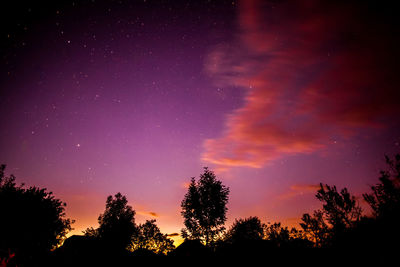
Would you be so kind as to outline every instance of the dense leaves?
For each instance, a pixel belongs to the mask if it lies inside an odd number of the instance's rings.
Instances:
[[[331,241],[341,235],[346,231],[356,225],[356,223],[360,220],[362,211],[356,200],[356,198],[350,194],[346,187],[339,192],[338,193],[336,186],[324,185],[320,184],[320,189],[317,191],[316,198],[322,202],[322,209],[314,212],[313,216],[307,214],[303,214],[301,226],[311,239],[318,246],[329,246]]]
[[[107,197],[105,210],[104,213],[100,215],[98,219],[99,225],[98,229],[89,228],[84,232],[88,236],[97,237],[111,248],[117,250],[125,250],[130,243],[133,236],[136,232],[135,215],[135,211],[128,204],[127,198],[120,193],[116,193],[114,197],[110,195]]]
[[[140,224],[137,228],[137,232],[132,238],[132,242],[130,248],[130,250],[134,251],[139,250],[148,250],[153,252],[156,254],[166,254],[172,251],[175,247],[173,244],[173,240],[169,239],[167,234],[162,234],[160,230],[156,224],[156,220],[146,220],[145,224]]]
[[[243,219],[235,219],[235,221],[231,227],[226,233],[224,238],[225,242],[231,243],[235,243],[250,240],[260,240],[264,238],[264,225],[258,217],[253,216]]]
[[[215,174],[207,168],[204,168],[204,173],[200,175],[199,181],[197,183],[193,177],[192,179],[187,192],[181,204],[182,211],[181,213],[184,218],[184,224],[186,228],[182,230],[182,236],[186,239],[201,239],[207,246],[214,242],[219,235],[224,231],[224,224],[226,220],[227,207],[229,188],[223,185],[221,181],[217,180]]]
[[[26,188],[22,185],[18,186],[13,175],[5,178],[5,165],[0,165],[0,212],[1,216],[0,223],[0,250],[9,252],[15,254],[15,258],[20,262],[30,262],[35,260],[56,247],[62,242],[66,234],[71,228],[72,220],[65,218],[65,208],[66,204],[54,197],[53,193],[48,191],[44,188],[32,187]]]
[[[371,193],[364,194],[363,196],[365,200],[371,207],[374,213],[374,216],[378,218],[393,217],[391,216],[399,214],[400,210],[400,154],[397,154],[392,161],[387,155],[385,158],[388,166],[388,170],[382,170],[380,174],[379,183],[371,187]]]

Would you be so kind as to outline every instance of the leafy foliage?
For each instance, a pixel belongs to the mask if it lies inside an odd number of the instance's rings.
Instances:
[[[300,225],[304,231],[306,236],[316,245],[314,246],[320,247],[324,245],[327,241],[329,236],[329,228],[325,221],[323,217],[323,212],[320,210],[315,210],[313,216],[307,213],[302,215],[302,221],[303,221]]]
[[[146,220],[145,224],[140,224],[137,228],[137,233],[133,236],[131,245],[129,249],[133,251],[141,249],[149,250],[157,254],[166,254],[172,251],[175,247],[172,239],[168,238],[167,234],[162,234],[160,230],[156,224],[156,220]]]
[[[136,230],[135,219],[134,220],[135,212],[130,205],[129,207],[126,197],[121,194],[122,193],[117,193],[114,197],[108,196],[106,203],[106,208],[103,214],[100,215],[98,219],[99,225],[97,232],[92,229],[88,229],[86,232],[87,235],[98,235],[99,238],[112,247],[116,249],[124,249],[130,244],[132,236],[135,234]]]
[[[264,238],[272,243],[274,247],[283,248],[293,247],[300,248],[311,247],[313,243],[309,242],[303,232],[298,230],[294,227],[290,229],[286,226],[282,226],[280,222],[276,223],[269,223],[264,226]]]
[[[231,243],[235,243],[250,240],[260,240],[264,238],[264,225],[257,216],[254,216],[243,219],[235,219],[235,221],[231,227],[226,233],[224,238],[225,242]]]
[[[227,206],[229,190],[226,186],[222,185],[222,182],[217,180],[215,174],[206,167],[204,169],[204,173],[200,175],[199,181],[197,182],[192,178],[186,195],[181,203],[182,212],[181,213],[184,218],[184,224],[186,228],[182,230],[182,237],[186,239],[201,239],[207,246],[214,242],[219,235],[224,231],[224,224],[226,220]]]
[[[322,210],[328,222],[336,232],[346,228],[353,226],[355,222],[359,221],[362,211],[361,207],[357,203],[355,197],[348,192],[347,188],[343,188],[340,192],[341,193],[337,192],[336,186],[331,187],[328,185],[322,186],[324,185],[320,184],[320,188],[317,193],[316,198],[322,202],[323,202],[323,208]]]
[[[58,246],[63,240],[67,232],[71,230],[71,225],[73,221],[65,218],[65,208],[66,204],[54,197],[53,192],[47,192],[45,188],[31,187],[25,189],[23,184],[19,186],[15,183],[15,176],[4,177],[5,165],[0,165],[0,212],[1,216],[0,223],[0,249],[4,251],[10,251],[16,255],[20,260],[30,261]]]
[[[377,185],[371,187],[372,193],[368,193],[363,195],[365,201],[369,204],[373,211],[375,217],[380,218],[390,217],[395,214],[399,214],[400,210],[400,154],[396,154],[393,160],[386,156],[385,157],[386,162],[388,166],[388,170],[382,170],[381,175],[379,179],[380,183],[376,184]]]
[[[265,234],[266,238],[276,244],[276,246],[280,247],[281,246],[285,243],[289,242],[290,238],[290,232],[288,228],[281,225],[281,223],[272,223],[274,224],[269,224],[265,225]]]
[[[352,227],[360,220],[362,211],[361,207],[357,203],[355,197],[350,194],[346,187],[339,192],[338,193],[336,186],[325,185],[320,184],[320,189],[317,191],[316,198],[322,202],[323,202],[322,210],[316,210],[313,216],[307,214],[303,214],[301,226],[305,232],[314,241],[317,246],[321,246],[325,245],[333,238],[344,233],[348,229]]]

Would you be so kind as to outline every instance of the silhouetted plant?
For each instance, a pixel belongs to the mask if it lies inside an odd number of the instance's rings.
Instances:
[[[316,198],[322,202],[323,202],[323,208],[322,210],[324,215],[327,220],[332,226],[334,231],[340,231],[347,228],[352,227],[354,223],[358,222],[361,216],[362,212],[361,208],[356,201],[356,198],[348,192],[347,188],[343,188],[340,192],[341,193],[337,192],[336,186],[331,187],[328,185],[322,186],[324,185],[320,184],[320,188],[317,193]]]
[[[324,245],[327,241],[329,236],[329,228],[325,221],[323,217],[323,214],[321,210],[316,210],[313,215],[312,217],[309,213],[303,214],[302,218],[301,218],[303,222],[300,225],[304,231],[305,235],[318,247],[320,247]]]
[[[52,192],[47,192],[45,188],[31,187],[26,189],[23,184],[19,186],[16,185],[14,176],[5,177],[4,171],[6,166],[1,164],[0,169],[0,250],[4,251],[8,251],[15,256],[18,261],[30,262],[59,245],[64,239],[67,232],[71,230],[71,224],[74,222],[65,218],[65,207],[67,205],[60,200],[55,198]]]
[[[389,262],[389,260],[396,260],[398,246],[392,245],[397,243],[400,238],[400,231],[399,227],[400,221],[400,154],[396,154],[393,159],[385,156],[386,163],[388,168],[380,171],[379,183],[371,187],[372,192],[363,195],[364,199],[371,207],[373,216],[369,218],[365,217],[350,234],[352,236],[346,236],[343,243],[349,244],[350,242],[355,245],[374,252],[376,255],[380,255],[380,259]]]
[[[224,237],[224,241],[230,243],[234,243],[246,241],[251,240],[260,240],[264,238],[264,225],[258,217],[254,216],[243,219],[236,219],[232,226],[226,233]]]
[[[274,222],[276,223],[265,225],[265,238],[273,242],[276,246],[280,247],[289,242],[291,238],[290,236],[290,232],[288,228],[289,227],[284,227],[280,224],[282,223],[278,223]]]
[[[184,224],[186,228],[182,230],[182,237],[186,239],[200,239],[208,246],[215,241],[218,236],[224,231],[224,224],[226,220],[227,205],[229,192],[229,188],[223,185],[222,182],[217,180],[215,174],[206,167],[204,169],[204,173],[200,175],[199,181],[197,183],[194,178],[192,178],[188,190],[181,204],[182,211],[181,213],[184,218]]]
[[[91,227],[87,228],[87,229],[83,231],[83,234],[88,237],[90,237],[99,238],[99,234],[98,229],[94,229],[93,227]]]
[[[393,160],[386,156],[385,157],[386,162],[388,166],[388,170],[382,170],[380,178],[379,177],[380,182],[374,186],[371,186],[372,193],[366,194],[363,195],[364,199],[371,207],[376,218],[393,217],[393,215],[399,216],[400,208],[400,154],[396,154]]]
[[[344,233],[348,229],[352,227],[360,220],[362,211],[360,206],[356,203],[356,198],[350,194],[346,187],[339,192],[338,193],[336,186],[324,185],[320,184],[320,189],[317,191],[316,198],[322,202],[323,202],[323,206],[321,210],[315,210],[313,217],[308,214],[303,214],[301,226],[307,235],[308,234],[317,246],[326,246],[331,240]]]
[[[113,197],[108,195],[106,202],[106,208],[103,214],[100,215],[98,219],[99,225],[98,229],[89,228],[84,232],[88,236],[96,236],[111,248],[118,250],[124,250],[130,243],[132,238],[136,231],[135,218],[134,220],[135,212],[130,205],[129,207],[126,197],[119,193],[118,193]]]
[[[130,246],[130,250],[134,251],[139,250],[148,250],[153,252],[157,254],[166,254],[172,251],[175,247],[172,240],[165,234],[162,234],[160,230],[156,224],[156,220],[146,220],[145,224],[140,224],[137,228],[137,233],[133,236],[131,245]]]

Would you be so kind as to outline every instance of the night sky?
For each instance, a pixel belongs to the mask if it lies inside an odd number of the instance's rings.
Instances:
[[[6,1],[1,10],[0,135],[0,162],[7,165],[6,173],[16,175],[18,182],[46,188],[67,203],[67,216],[76,220],[73,233],[78,234],[89,226],[97,227],[97,216],[104,211],[106,196],[120,192],[128,197],[129,204],[137,211],[136,220],[139,224],[147,219],[156,219],[163,233],[179,233],[183,225],[179,207],[191,177],[197,177],[207,165],[230,190],[230,196],[227,227],[237,218],[258,215],[263,222],[279,221],[288,226],[296,226],[302,214],[320,207],[314,196],[320,182],[347,188],[358,197],[369,190],[369,186],[378,182],[379,170],[384,168],[384,154],[392,155],[400,150],[400,129],[399,20],[395,7],[375,1],[126,1],[93,1]]]

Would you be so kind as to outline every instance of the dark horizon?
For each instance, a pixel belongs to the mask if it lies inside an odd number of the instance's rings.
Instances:
[[[302,215],[300,229],[284,227],[281,222],[265,223],[256,216],[237,218],[231,226],[226,227],[230,190],[216,176],[214,172],[206,167],[198,179],[193,177],[181,202],[181,215],[184,220],[184,228],[180,231],[184,242],[176,246],[171,238],[179,234],[163,234],[154,219],[141,223],[136,222],[136,213],[125,196],[119,193],[107,197],[104,212],[98,216],[98,228],[89,227],[80,235],[66,236],[72,229],[74,221],[66,217],[65,210],[66,204],[44,188],[33,186],[18,185],[14,175],[6,175],[5,165],[0,165],[0,213],[4,216],[0,223],[0,267],[23,266],[69,266],[83,263],[100,266],[120,264],[134,264],[143,259],[151,259],[164,264],[171,259],[226,260],[241,258],[261,259],[267,256],[270,262],[284,263],[314,260],[319,261],[330,259],[332,264],[342,264],[344,260],[349,263],[362,264],[381,264],[392,263],[396,258],[394,243],[400,238],[400,233],[398,229],[400,205],[400,153],[392,157],[385,156],[386,167],[381,170],[378,182],[362,195],[364,201],[368,205],[373,213],[367,214],[359,204],[359,199],[345,188],[338,188],[334,185],[320,184],[315,196],[321,204],[321,208]]]

